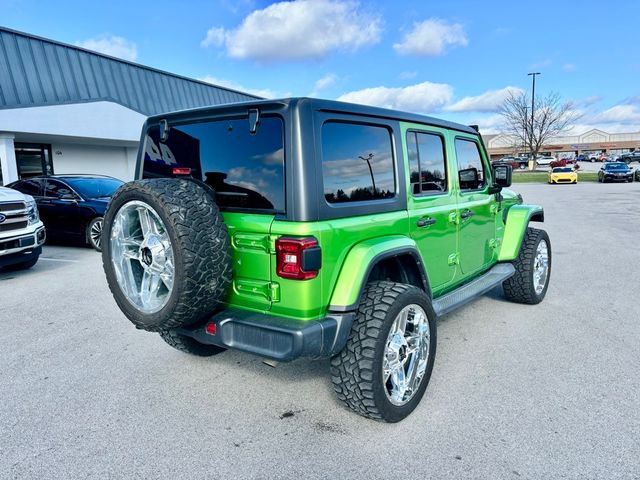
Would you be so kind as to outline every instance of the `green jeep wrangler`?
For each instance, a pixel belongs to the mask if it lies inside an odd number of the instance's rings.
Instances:
[[[283,362],[303,356],[331,358],[331,377],[338,398],[359,414],[393,423],[412,413],[424,394],[435,362],[436,319],[501,284],[508,300],[537,305],[547,293],[551,263],[550,240],[544,231],[528,227],[530,221],[544,221],[542,207],[522,204],[522,198],[506,188],[511,184],[511,166],[491,165],[477,129],[428,117],[332,101],[300,98],[224,105],[149,117],[143,128],[136,181],[123,185],[113,198],[104,221],[103,264],[110,289],[123,313],[139,328],[158,333],[169,345],[194,355],[210,356],[231,348]]]

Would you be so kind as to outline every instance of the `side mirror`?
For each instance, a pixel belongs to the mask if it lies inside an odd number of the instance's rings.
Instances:
[[[469,168],[467,169],[459,170],[459,183],[461,189],[476,189],[480,186],[480,182],[477,168]]]
[[[512,165],[497,165],[493,167],[494,179],[494,185],[501,187],[507,187],[511,186],[512,182]]]

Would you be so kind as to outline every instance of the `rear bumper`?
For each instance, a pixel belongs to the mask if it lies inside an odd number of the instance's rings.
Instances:
[[[216,314],[203,324],[197,327],[177,329],[177,332],[195,339],[200,343],[216,345],[225,348],[238,350],[280,361],[290,361],[300,357],[327,357],[340,352],[346,343],[355,316],[354,312],[329,314],[324,318],[316,320],[298,320],[233,309],[227,309]]]

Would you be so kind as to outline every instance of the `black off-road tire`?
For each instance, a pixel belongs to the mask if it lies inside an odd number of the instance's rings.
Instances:
[[[174,348],[182,352],[202,357],[209,357],[223,352],[227,349],[213,345],[203,344],[190,337],[183,335],[172,330],[159,332],[162,339],[168,344]]]
[[[363,416],[392,423],[404,419],[415,409],[423,396],[429,382],[434,363],[436,348],[436,317],[430,299],[424,291],[409,285],[385,281],[370,282],[364,290],[347,343],[343,350],[331,359],[331,375],[333,386],[338,398],[357,413]],[[429,355],[425,373],[417,391],[408,403],[399,407],[391,403],[387,396],[383,382],[383,357],[389,332],[394,320],[400,311],[409,304],[416,304],[421,306],[428,317],[430,333],[430,342]]]
[[[528,227],[525,233],[517,259],[513,262],[516,272],[512,277],[503,282],[503,289],[506,298],[511,301],[524,304],[539,304],[544,298],[548,289],[552,268],[552,252],[550,240],[548,234],[544,230]],[[538,245],[541,241],[545,241],[548,249],[548,272],[545,286],[539,295],[536,291],[533,278],[535,258]]]
[[[130,182],[121,187],[112,198],[104,218],[102,254],[103,266],[109,287],[119,307],[131,322],[141,329],[158,332],[196,324],[212,313],[226,297],[232,278],[231,251],[228,233],[221,214],[214,200],[213,192],[192,180],[163,178]],[[147,204],[155,210],[166,227],[173,249],[175,274],[172,291],[165,305],[157,312],[148,314],[140,311],[126,298],[117,280],[111,258],[110,238],[114,219],[120,208],[132,201],[139,201]]]

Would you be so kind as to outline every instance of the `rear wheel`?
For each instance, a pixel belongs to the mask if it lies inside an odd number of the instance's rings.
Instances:
[[[103,225],[103,265],[109,286],[119,307],[138,328],[157,332],[195,324],[210,315],[226,297],[232,274],[230,245],[226,226],[210,191],[190,180],[182,179],[152,179],[129,183],[120,188],[112,198]]]
[[[360,415],[389,422],[398,422],[410,414],[416,407],[425,393],[433,367],[436,348],[436,319],[429,297],[420,289],[404,284],[383,281],[369,283],[364,291],[350,335],[345,348],[331,360],[331,373],[333,385],[338,398]]]
[[[103,226],[103,217],[97,217],[90,221],[87,227],[86,234],[88,244],[97,251],[101,251],[102,228]]]
[[[532,304],[539,304],[544,298],[548,288],[551,270],[551,247],[548,235],[544,230],[528,227],[525,233],[517,259],[513,263],[516,270],[514,275],[503,283],[503,288],[506,298],[517,303]]]

